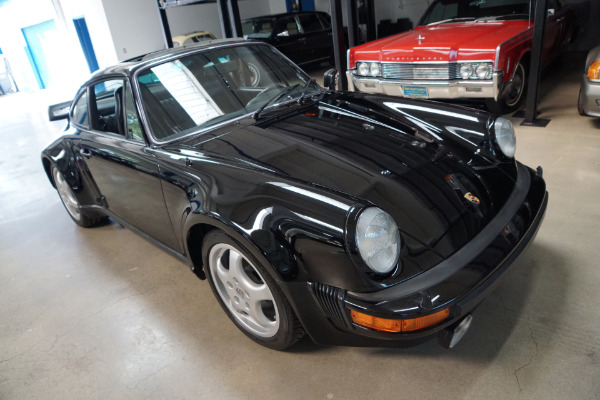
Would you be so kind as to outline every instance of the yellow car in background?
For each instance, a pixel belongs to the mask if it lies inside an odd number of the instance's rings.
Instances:
[[[215,39],[215,37],[212,33],[204,31],[198,31],[200,32],[195,32],[184,35],[180,35],[172,37],[173,47],[177,47],[189,44],[201,42]]]

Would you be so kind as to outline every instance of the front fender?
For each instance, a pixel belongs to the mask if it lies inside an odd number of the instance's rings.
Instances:
[[[271,271],[275,280],[283,281],[326,281],[330,284],[341,283],[336,275],[349,276],[348,265],[352,266],[344,245],[345,239],[344,229],[347,212],[353,202],[346,199],[342,202],[329,196],[318,197],[317,191],[312,191],[280,182],[268,182],[255,185],[253,196],[230,198],[225,202],[202,201],[197,198],[192,198],[183,215],[184,223],[183,227],[186,251],[193,260],[196,267],[202,258],[198,250],[203,236],[209,229],[220,229],[244,246],[249,251],[263,264],[272,266]],[[331,201],[334,205],[328,204],[325,200]],[[318,198],[310,198],[309,193]]]

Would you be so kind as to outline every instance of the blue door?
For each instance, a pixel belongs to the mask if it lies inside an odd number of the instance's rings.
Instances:
[[[40,88],[43,89],[47,87],[51,80],[51,73],[48,60],[52,55],[45,53],[44,44],[51,40],[56,40],[57,36],[57,32],[56,25],[54,20],[49,20],[38,24],[23,28],[22,31],[27,45],[26,51],[35,74]]]
[[[286,0],[287,12],[299,11],[294,9],[294,7],[297,2],[300,6],[302,11],[315,11],[315,5],[314,0]]]
[[[81,17],[73,19],[73,20],[78,37],[86,60],[91,74],[99,68],[93,47],[89,33],[85,19],[86,18]]]

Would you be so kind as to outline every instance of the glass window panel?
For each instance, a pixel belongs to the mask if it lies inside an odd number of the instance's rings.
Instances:
[[[89,113],[87,99],[88,99],[87,92],[84,92],[79,98],[75,104],[73,108],[72,117],[72,121],[76,124],[84,127],[89,129]]]
[[[127,132],[128,138],[141,142],[145,142],[134,101],[130,85],[126,82],[125,97],[125,111],[127,127]]]

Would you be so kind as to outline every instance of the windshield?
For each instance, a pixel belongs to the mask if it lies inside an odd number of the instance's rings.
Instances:
[[[320,86],[311,83],[310,79],[296,66],[285,59],[272,46],[255,44],[210,49],[154,66],[142,71],[137,77],[144,111],[155,139],[163,141],[188,134],[224,121],[258,111],[296,97],[304,96],[309,92],[320,91]]]
[[[489,19],[496,20],[519,19],[525,19],[529,18],[530,8],[530,4],[529,0],[438,0],[430,6],[420,21],[420,25],[426,25],[436,23],[450,22],[464,20],[474,20]]]
[[[272,17],[262,17],[258,18],[255,18],[243,21],[242,24],[242,30],[244,38],[266,38],[270,37],[273,30],[275,26],[276,18]]]

